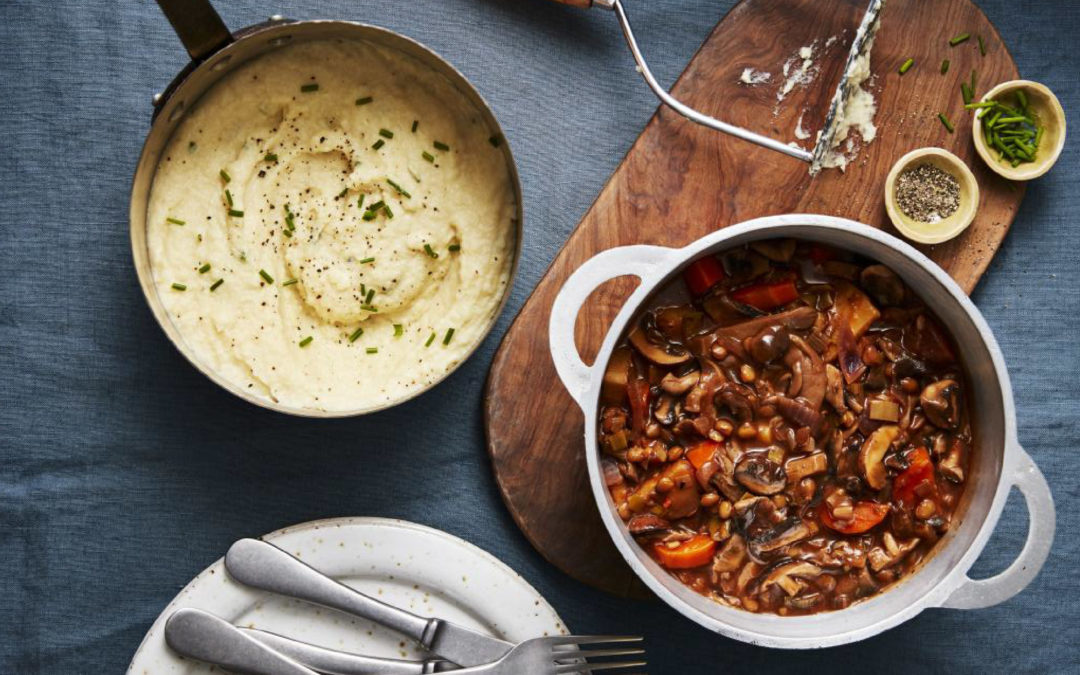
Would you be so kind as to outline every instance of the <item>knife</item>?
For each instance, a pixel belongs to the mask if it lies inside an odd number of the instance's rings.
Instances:
[[[307,667],[327,675],[424,675],[432,673],[445,672],[457,669],[454,665],[442,660],[433,660],[415,661],[366,656],[315,645],[290,638],[271,632],[258,629],[240,627],[241,632],[280,653],[291,658]]]
[[[180,655],[223,667],[229,671],[251,675],[317,675],[319,674],[245,634],[228,622],[210,613],[198,609],[184,608],[172,613],[166,623],[164,631],[165,639],[170,648]]]
[[[420,616],[372,598],[330,578],[270,543],[252,539],[242,539],[231,546],[225,557],[225,566],[232,579],[250,587],[304,600],[376,622],[409,637],[429,652],[463,667],[481,665],[497,661],[515,645],[446,620]]]

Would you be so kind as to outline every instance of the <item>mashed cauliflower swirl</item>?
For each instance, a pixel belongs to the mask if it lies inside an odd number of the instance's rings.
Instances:
[[[321,41],[289,46],[237,69],[199,100],[170,140],[154,177],[148,215],[148,244],[155,285],[169,315],[198,361],[240,389],[292,408],[339,412],[379,407],[411,395],[450,371],[483,336],[509,283],[515,248],[515,192],[507,160],[478,110],[444,78],[408,56],[365,42]]]

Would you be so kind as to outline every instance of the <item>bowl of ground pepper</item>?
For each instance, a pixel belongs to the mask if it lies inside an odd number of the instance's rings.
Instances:
[[[951,152],[937,147],[929,147],[915,150],[905,155],[894,165],[887,178],[885,188],[885,206],[892,223],[906,237],[922,244],[936,244],[954,238],[969,226],[979,205],[979,187],[974,175],[966,164]]]

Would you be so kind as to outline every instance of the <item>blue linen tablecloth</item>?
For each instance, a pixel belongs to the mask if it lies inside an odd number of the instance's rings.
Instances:
[[[1058,539],[1044,571],[1023,594],[997,607],[978,611],[932,610],[879,637],[844,648],[798,653],[758,649],[710,634],[657,601],[619,600],[583,586],[547,564],[525,541],[501,504],[484,450],[480,400],[490,358],[515,313],[654,110],[655,101],[636,77],[611,15],[579,12],[535,0],[311,0],[277,5],[251,0],[216,3],[229,26],[241,27],[281,11],[298,18],[345,18],[381,24],[425,42],[462,69],[494,107],[516,152],[523,180],[527,227],[520,273],[496,330],[472,359],[439,388],[397,409],[360,419],[321,421],[287,418],[243,403],[213,386],[171,347],[144,304],[132,267],[127,230],[128,183],[150,118],[150,99],[187,60],[162,14],[152,2],[0,1],[0,463],[0,673],[120,673],[154,618],[180,588],[236,540],[311,519],[342,515],[397,516],[447,530],[493,552],[540,589],[575,632],[643,633],[653,673],[825,671],[922,672],[1080,672],[1080,505],[1080,401],[1076,385],[1080,369],[1080,244],[1077,143],[1071,140],[1054,171],[1031,185],[1015,226],[974,296],[996,334],[1012,372],[1022,442],[1048,477],[1058,506]],[[985,0],[982,7],[1002,32],[1024,76],[1044,82],[1059,95],[1074,129],[1080,129],[1079,3]],[[662,82],[671,83],[732,0],[629,0],[654,68]],[[1015,493],[975,572],[985,576],[1004,568],[1021,547],[1027,524],[1022,501]]]

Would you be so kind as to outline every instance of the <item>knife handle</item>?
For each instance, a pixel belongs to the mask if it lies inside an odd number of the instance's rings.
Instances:
[[[271,632],[248,628],[241,628],[242,632],[277,651],[321,673],[328,675],[424,675],[437,672],[437,668],[444,662],[435,660],[412,661],[364,656],[323,647],[285,637]]]
[[[214,615],[201,610],[185,608],[175,611],[167,621],[164,632],[167,644],[180,655],[223,667],[229,671],[251,675],[318,675],[317,673],[246,635],[233,625]]]
[[[233,544],[225,556],[225,567],[233,579],[250,587],[307,601],[373,621],[396,631],[419,643],[423,648],[429,648],[437,626],[436,620],[419,616],[377,600],[350,588],[325,575],[271,544],[256,539],[242,539]]]

